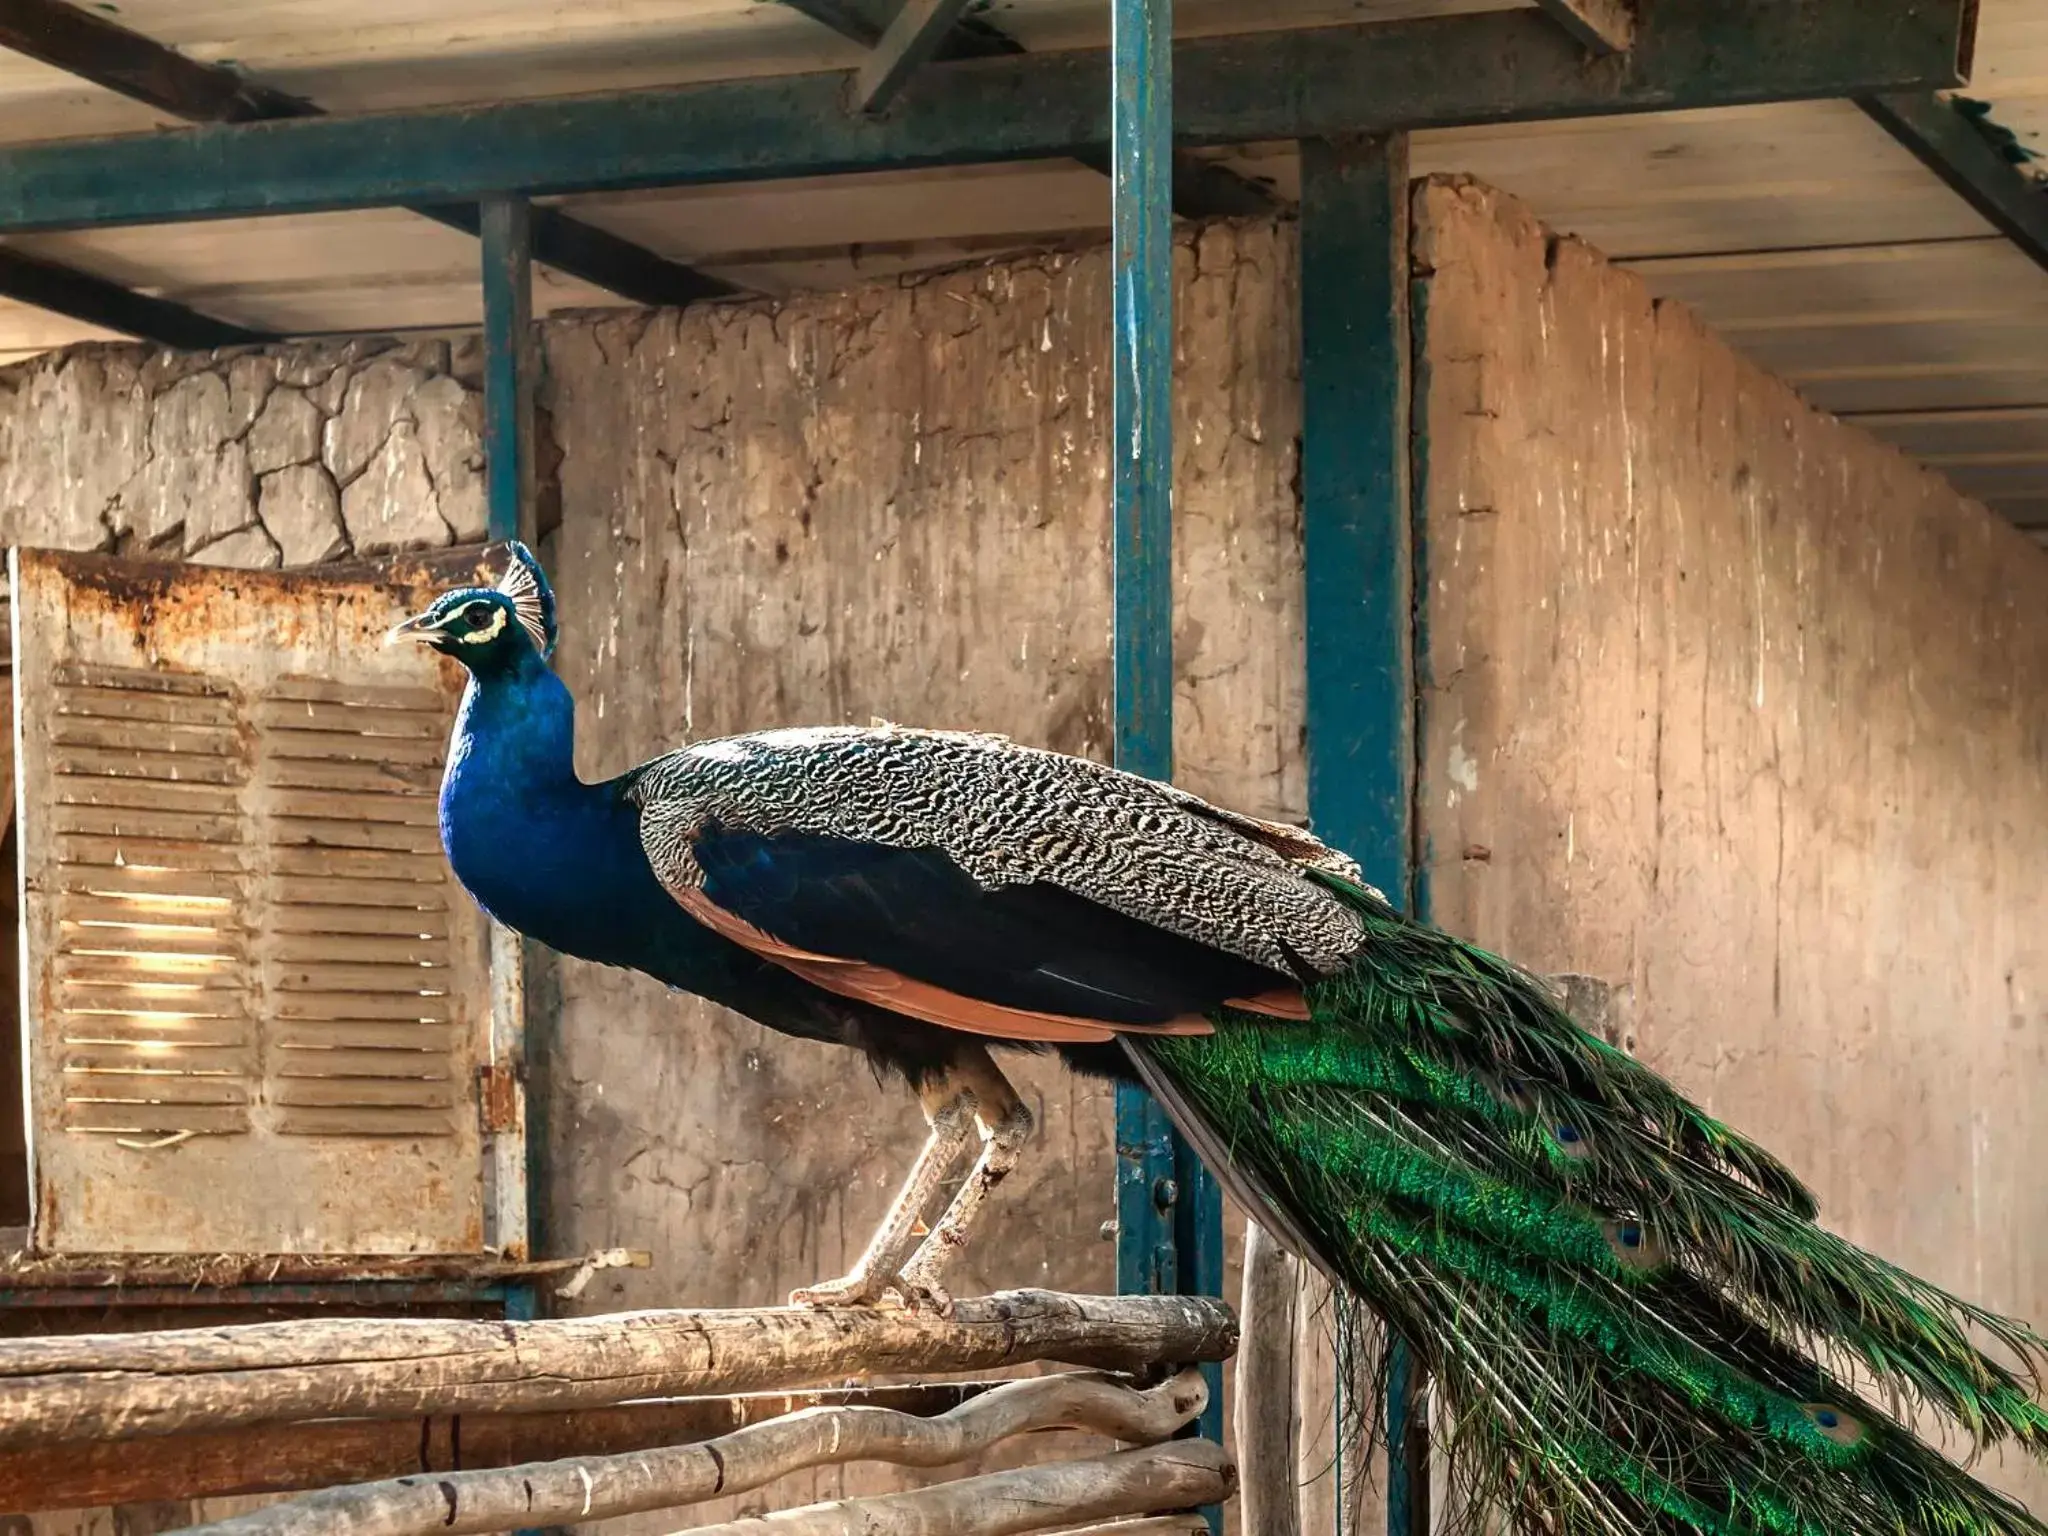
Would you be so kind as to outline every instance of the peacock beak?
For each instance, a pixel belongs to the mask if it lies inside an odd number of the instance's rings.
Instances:
[[[386,646],[395,645],[408,640],[416,643],[431,644],[440,632],[437,620],[430,611],[412,617],[395,626],[386,633],[383,641]]]

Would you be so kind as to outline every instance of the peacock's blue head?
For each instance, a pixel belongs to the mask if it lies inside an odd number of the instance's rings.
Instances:
[[[555,600],[536,558],[521,542],[510,543],[507,569],[495,587],[464,587],[441,594],[426,610],[389,631],[387,644],[407,640],[427,645],[463,663],[471,672],[484,676],[513,671],[529,655],[545,662],[554,649],[557,636]]]

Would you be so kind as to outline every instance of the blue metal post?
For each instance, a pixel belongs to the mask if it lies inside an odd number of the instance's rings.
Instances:
[[[485,366],[484,434],[488,537],[493,541],[532,537],[530,436],[532,413],[531,280],[531,208],[524,197],[496,194],[482,200],[481,238]]]
[[[1369,880],[1411,910],[1419,904],[1413,797],[1415,774],[1415,544],[1410,491],[1410,345],[1406,141],[1397,137],[1338,142],[1303,140],[1300,273],[1304,427],[1302,453],[1306,579],[1308,783],[1310,816],[1318,835],[1356,856]],[[1423,1381],[1406,1351],[1395,1346],[1386,1418],[1390,1447],[1388,1519],[1389,1536],[1420,1536],[1429,1529],[1426,1420],[1419,1411]]]
[[[1162,780],[1172,777],[1173,603],[1172,578],[1172,181],[1171,0],[1112,0],[1113,365],[1112,369],[1114,756],[1119,767]],[[1117,1091],[1118,1286],[1122,1292],[1222,1292],[1221,1190],[1148,1094],[1125,1086]],[[1197,1427],[1206,1437],[1222,1438],[1221,1369],[1210,1366],[1211,1403]]]
[[[487,538],[534,540],[531,443],[534,359],[531,318],[532,209],[524,197],[494,194],[482,200],[480,228],[484,306],[484,441],[486,468]],[[526,1321],[538,1316],[539,1293],[534,1285],[509,1285],[504,1310],[508,1321]],[[539,1187],[531,1165],[537,1147],[528,1139],[528,1233],[532,1234],[534,1197]],[[515,1531],[514,1536],[551,1536],[548,1530],[533,1528]]]

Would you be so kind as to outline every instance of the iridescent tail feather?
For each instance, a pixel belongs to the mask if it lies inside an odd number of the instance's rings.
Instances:
[[[1310,990],[1311,1022],[1294,1026],[1225,1011],[1215,1035],[1130,1045],[1141,1070],[1238,1197],[1280,1237],[1413,1348],[1437,1384],[1439,1429],[1462,1522],[1490,1519],[1545,1536],[1765,1532],[1796,1536],[2048,1534],[2023,1508],[1974,1479],[1904,1427],[1905,1417],[1935,1418],[1978,1447],[2008,1442],[2048,1454],[2048,1416],[2037,1400],[2046,1343],[2029,1328],[1953,1297],[1817,1226],[1812,1196],[1775,1157],[1712,1119],[1639,1063],[1575,1025],[1536,981],[1492,955],[1401,917],[1366,889],[1327,877],[1364,918],[1371,940],[1350,970]]]

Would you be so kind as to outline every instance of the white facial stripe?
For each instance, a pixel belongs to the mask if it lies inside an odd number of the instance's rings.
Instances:
[[[503,630],[507,621],[507,611],[496,604],[470,603],[457,612],[467,612],[471,607],[488,606],[491,610],[490,621],[484,628],[461,634],[457,638],[464,644],[485,644],[494,640]]]

